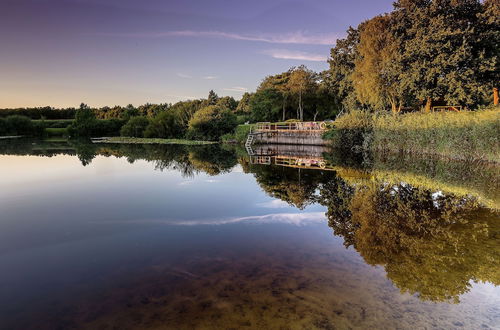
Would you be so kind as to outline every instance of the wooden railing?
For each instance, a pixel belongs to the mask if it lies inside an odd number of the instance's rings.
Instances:
[[[433,108],[432,106],[432,111],[451,111],[460,112],[462,110],[462,106],[434,106]]]
[[[277,131],[323,131],[327,130],[328,126],[326,122],[297,122],[281,123],[259,122],[261,123],[256,123],[254,131],[256,132]]]

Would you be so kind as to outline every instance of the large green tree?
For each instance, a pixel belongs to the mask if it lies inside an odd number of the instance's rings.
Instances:
[[[399,54],[399,49],[400,45],[398,41],[391,32],[391,19],[390,14],[373,18],[360,25],[360,39],[357,48],[358,56],[354,62],[355,66],[351,77],[356,95],[359,101],[363,103],[368,104],[373,108],[379,110],[386,110],[389,105],[394,113],[398,112],[401,108],[403,99],[404,91],[399,88],[399,75],[403,72]]]
[[[401,88],[408,91],[417,99],[426,101],[425,109],[429,112],[433,99],[443,100],[449,103],[473,107],[480,103],[482,98],[486,91],[484,82],[480,79],[485,73],[494,70],[491,59],[486,57],[485,48],[480,41],[480,15],[482,11],[482,3],[478,0],[435,0],[431,1],[415,0],[400,0],[395,3],[395,10],[391,13],[393,25],[392,30],[396,38],[402,41],[400,47],[401,61],[403,70],[400,75]]]

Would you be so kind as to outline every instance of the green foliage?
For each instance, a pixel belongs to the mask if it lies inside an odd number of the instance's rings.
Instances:
[[[24,116],[17,115],[13,115],[6,118],[6,125],[9,129],[10,133],[13,135],[31,135],[33,131],[33,125],[31,121],[28,117]]]
[[[429,113],[411,113],[399,115],[375,115],[362,111],[353,111],[338,118],[334,123],[334,128],[325,134],[324,138],[332,140],[334,147],[346,150],[372,150],[410,153],[433,154],[455,159],[476,160],[483,160],[495,162],[500,162],[500,142],[497,135],[500,130],[500,108],[485,110],[456,112]]]
[[[76,112],[75,119],[68,128],[68,132],[71,137],[85,137],[100,136],[119,135],[120,130],[123,125],[123,121],[118,119],[102,120],[97,120],[94,112],[86,105],[82,103],[78,111]]]
[[[216,105],[219,99],[218,95],[212,90],[210,90],[208,97],[206,101],[206,105]]]
[[[455,113],[451,112],[426,114],[414,113],[395,116],[378,116],[374,118],[374,129],[373,148],[377,150],[401,151],[399,152],[436,154],[458,159],[476,159],[500,162],[500,142],[499,138],[500,126],[500,109]]]
[[[45,132],[47,136],[51,137],[56,136],[64,136],[68,135],[68,129],[66,128],[54,128],[48,127],[50,128],[45,128]]]
[[[252,96],[250,100],[251,118],[253,122],[277,121],[281,118],[282,104],[282,97],[278,91],[274,89],[262,89],[264,90],[259,90],[254,94]]]
[[[325,80],[331,93],[337,95],[341,101],[343,107],[347,109],[355,109],[360,108],[360,104],[356,96],[352,80],[352,74],[355,67],[355,61],[358,57],[357,46],[360,38],[359,31],[360,30],[349,27],[346,38],[337,40],[335,47],[331,49],[329,62],[330,68],[327,73]]]
[[[214,105],[212,106],[208,106],[197,111],[189,122],[188,137],[193,139],[214,141],[219,140],[221,136],[232,131],[236,126],[236,116],[228,109]]]
[[[343,105],[349,109],[366,108],[373,110],[387,110],[390,106],[393,112],[399,112],[400,107],[411,107],[416,108],[424,102],[428,111],[433,101],[476,108],[491,101],[492,87],[497,87],[500,80],[499,59],[500,3],[495,0],[482,2],[478,0],[436,0],[432,1],[408,0],[400,0],[394,3],[394,10],[389,14],[373,18],[359,25],[356,29],[350,28],[345,39],[338,40],[335,47],[331,50],[330,69],[326,77],[326,81],[331,91],[339,95]]]
[[[233,112],[235,112],[238,105],[238,101],[236,101],[233,97],[227,96],[225,97],[223,97],[219,98],[216,104],[217,106],[226,108],[232,111]]]
[[[249,114],[251,111],[250,105],[250,101],[252,94],[247,92],[245,92],[242,97],[237,106],[236,111],[237,114]]]
[[[371,139],[373,132],[373,122],[372,115],[365,111],[355,110],[337,118],[334,123],[334,127],[326,133],[323,138],[331,140],[334,147],[344,153],[365,151],[371,147],[368,143]]]
[[[150,123],[149,119],[145,117],[133,117],[128,120],[128,122],[121,128],[120,133],[121,136],[134,137],[144,137],[144,133],[146,129]]]
[[[254,125],[250,124],[246,124],[248,125],[239,125],[235,127],[234,133],[229,133],[222,136],[221,139],[223,142],[230,143],[237,143],[241,144],[245,143],[245,142],[250,131]]]
[[[97,122],[94,112],[86,105],[82,103],[77,111],[75,115],[75,121],[69,126],[68,130],[71,136],[86,137],[92,136],[92,134]]]
[[[25,116],[32,119],[73,119],[75,115],[76,109],[72,108],[58,109],[47,106],[48,107],[24,108],[0,109],[0,118],[4,118],[8,116],[15,115],[20,115]]]

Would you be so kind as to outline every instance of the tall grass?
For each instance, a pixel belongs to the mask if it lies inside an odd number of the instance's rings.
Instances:
[[[454,159],[477,160],[500,162],[500,108],[475,111],[431,113],[414,113],[398,115],[373,115],[360,111],[353,111],[336,120],[334,129],[327,137],[331,138],[334,144],[357,146],[363,145],[364,149],[415,154],[431,154]],[[361,141],[359,135],[360,131],[364,132]]]

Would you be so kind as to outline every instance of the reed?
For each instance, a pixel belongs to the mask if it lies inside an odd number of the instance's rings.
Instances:
[[[413,113],[398,115],[375,115],[360,111],[352,111],[335,121],[333,130],[325,136],[331,139],[334,145],[341,143],[344,148],[346,144],[350,144],[352,148],[357,146],[374,151],[385,152],[396,152],[412,154],[431,154],[452,159],[469,160],[479,160],[500,163],[500,142],[499,138],[500,126],[500,111],[499,107],[485,110],[474,111],[431,113]],[[363,132],[361,141],[358,132]]]

